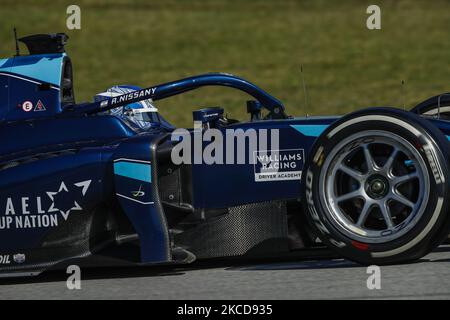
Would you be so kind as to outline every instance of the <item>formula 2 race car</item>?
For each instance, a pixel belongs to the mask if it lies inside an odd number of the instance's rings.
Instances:
[[[288,116],[281,102],[246,80],[223,73],[200,75],[143,89],[132,86],[116,86],[96,95],[93,102],[75,104],[72,80],[72,64],[64,49],[67,38],[65,34],[30,35],[19,40],[27,45],[30,54],[0,60],[0,272],[2,276],[34,275],[51,268],[61,268],[75,261],[82,266],[113,265],[185,264],[201,259],[228,257],[280,257],[300,250],[327,246],[340,256],[364,264],[384,264],[401,263],[418,259],[440,244],[449,235],[449,148],[450,124],[447,120],[449,99],[434,98],[409,112],[391,108],[370,108],[339,117],[314,117],[296,118]],[[205,86],[230,86],[254,97],[246,104],[251,121],[241,122],[227,118],[220,106],[194,111],[194,125],[192,129],[175,128],[158,113],[155,101]]]

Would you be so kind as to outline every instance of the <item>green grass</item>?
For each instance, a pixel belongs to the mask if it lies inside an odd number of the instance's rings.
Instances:
[[[305,115],[341,114],[367,106],[391,105],[402,107],[401,81],[406,80],[404,99],[408,108],[430,96],[450,90],[450,2],[442,0],[424,1],[417,0],[375,1],[382,8],[382,31],[371,31],[366,28],[366,8],[373,1],[323,1],[317,0],[303,1],[171,0],[144,1],[106,0],[61,1],[39,0],[2,0],[0,15],[0,56],[13,55],[12,27],[16,25],[21,35],[45,32],[67,32],[70,37],[67,49],[74,63],[76,97],[79,102],[91,100],[93,95],[113,85],[126,83],[148,86],[196,74],[219,71],[232,73],[250,80],[284,102],[290,115]],[[245,95],[227,88],[204,88],[157,103],[161,113],[179,125],[191,125],[191,110],[205,106],[224,106],[230,116],[245,120]],[[67,4],[78,3],[82,10],[82,31],[67,31],[65,25]],[[308,91],[309,106],[306,111],[300,77],[300,65],[303,65]]]

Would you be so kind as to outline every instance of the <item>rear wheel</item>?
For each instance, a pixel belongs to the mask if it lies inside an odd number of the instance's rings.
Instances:
[[[306,203],[306,214],[320,239],[345,257],[366,264],[401,263],[419,258],[427,253],[440,243],[448,233],[450,219],[447,213],[447,203],[449,199],[448,181],[449,181],[447,154],[448,143],[442,133],[425,120],[413,114],[394,109],[378,108],[357,112],[344,117],[327,129],[317,141],[311,152],[304,171],[303,181],[305,189],[303,203]]]
[[[432,97],[420,103],[411,110],[411,112],[428,117],[438,118],[447,120],[450,119],[450,93],[445,93]]]

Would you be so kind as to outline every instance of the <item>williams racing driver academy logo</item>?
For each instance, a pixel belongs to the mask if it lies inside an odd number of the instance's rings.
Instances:
[[[256,182],[271,181],[300,180],[304,163],[304,149],[285,149],[283,150],[257,151],[254,152],[254,173]]]
[[[91,179],[74,183],[66,183],[63,181],[50,190],[46,190],[36,196],[29,196],[25,195],[15,196],[8,196],[0,198],[0,230],[25,229],[48,228],[56,227],[62,222],[67,220],[71,214],[82,211],[82,200],[89,190]]]

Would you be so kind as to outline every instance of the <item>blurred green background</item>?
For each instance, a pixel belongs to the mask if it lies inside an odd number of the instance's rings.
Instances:
[[[341,0],[278,1],[260,0],[193,0],[134,0],[81,0],[77,1],[27,0],[1,0],[0,23],[0,56],[11,56],[14,52],[12,29],[16,25],[20,36],[36,33],[66,32],[70,38],[67,48],[74,64],[76,97],[78,102],[91,100],[94,94],[116,84],[131,84],[149,86],[204,72],[226,72],[235,74],[250,80],[284,102],[290,115],[305,115],[341,114],[367,106],[392,105],[402,107],[401,80],[405,81],[404,99],[407,108],[432,95],[450,91],[450,0],[395,0],[387,1]],[[162,114],[177,125],[190,126],[192,109],[208,106],[224,106],[231,117],[246,119],[245,108],[246,96],[234,90],[226,88],[205,88],[157,103]],[[366,28],[366,7],[371,4],[378,4],[382,11],[382,30],[371,31]],[[69,31],[66,27],[66,8],[70,3],[81,6],[81,30]],[[302,64],[308,90],[308,107],[306,111],[300,75]]]

